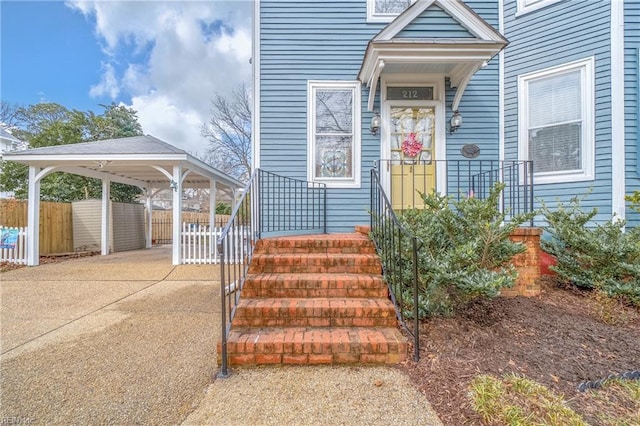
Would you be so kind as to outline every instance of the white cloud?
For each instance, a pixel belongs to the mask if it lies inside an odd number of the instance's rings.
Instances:
[[[250,83],[251,68],[249,61],[251,54],[251,17],[252,1],[230,1],[70,1],[66,4],[95,21],[95,32],[101,41],[106,63],[101,81],[89,89],[91,96],[109,95],[113,98],[127,94],[131,99],[131,107],[136,110],[144,131],[188,151],[202,153],[207,149],[200,134],[201,125],[208,120],[210,113],[210,102],[216,92],[228,96],[238,85]]]
[[[206,139],[201,136],[200,130],[202,123],[201,115],[197,111],[190,109],[178,108],[167,96],[155,92],[146,95],[133,98],[131,107],[138,111],[139,121],[145,132],[181,148],[194,155],[204,154],[208,148]]]
[[[118,96],[120,90],[113,66],[110,64],[103,64],[104,71],[101,82],[96,85],[92,86],[89,91],[90,96],[94,97],[98,97],[102,96],[107,95],[114,99]]]

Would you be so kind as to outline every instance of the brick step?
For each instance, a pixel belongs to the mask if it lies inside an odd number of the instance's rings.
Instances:
[[[349,274],[321,274],[299,273],[297,274],[257,274],[248,276],[242,292],[242,298],[264,298],[273,297],[277,298],[288,297],[359,297],[386,298],[388,294],[388,289],[381,276],[377,275]]]
[[[365,235],[359,234],[328,234],[326,235],[296,236],[294,237],[281,237],[259,240],[256,247],[256,251],[267,254],[294,253],[312,253],[375,254],[375,249],[371,242]]]
[[[346,273],[377,274],[381,274],[381,264],[379,258],[374,254],[325,254],[321,253],[299,254],[264,254],[258,253],[253,256],[249,270],[249,274],[266,273]]]
[[[234,327],[393,327],[397,324],[393,305],[388,299],[352,298],[272,298],[268,299],[240,299],[232,325]]]
[[[396,364],[406,360],[408,348],[407,339],[395,328],[306,328],[293,327],[289,328],[235,328],[231,330],[227,344],[229,364],[236,366],[266,364],[340,364],[362,363],[367,364]],[[220,354],[220,343],[218,343],[218,354]]]

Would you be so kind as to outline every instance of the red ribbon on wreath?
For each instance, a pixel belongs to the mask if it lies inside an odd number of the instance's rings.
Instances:
[[[402,150],[405,155],[409,157],[414,158],[419,154],[423,146],[421,142],[416,139],[416,133],[411,132],[406,139],[402,142]]]

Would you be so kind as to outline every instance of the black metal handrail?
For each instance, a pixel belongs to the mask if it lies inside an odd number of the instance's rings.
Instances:
[[[326,215],[327,211],[326,192],[326,184],[322,183],[309,182],[295,179],[260,170],[259,174],[260,186],[260,231],[264,233],[291,231],[314,231],[326,233]]]
[[[245,188],[217,242],[220,269],[222,334],[221,339],[221,370],[218,374],[219,377],[228,377],[227,341],[231,325],[253,254],[253,249],[259,237],[258,203],[252,202],[254,198],[259,199],[259,170],[255,170],[252,174]]]
[[[220,268],[222,333],[221,340],[221,370],[217,376],[226,378],[229,374],[228,367],[227,343],[231,325],[249,269],[255,245],[264,233],[302,231],[315,231],[326,233],[327,197],[325,184],[307,182],[277,175],[257,168],[253,173],[219,238],[217,244]]]
[[[420,245],[417,237],[400,223],[382,187],[378,170],[371,169],[371,236],[383,264],[383,274],[387,283],[391,299],[394,304],[398,320],[405,330],[414,338],[414,360],[419,361],[420,339],[418,308],[418,252]]]
[[[518,214],[534,212],[533,161],[503,160],[419,160],[381,160],[376,164],[380,171],[384,170],[390,175],[410,176],[409,179],[399,179],[389,186],[392,190],[389,196],[396,211],[423,207],[420,192],[436,189],[458,200],[471,196],[483,199],[487,197],[490,191],[497,182],[505,183],[505,189],[501,194],[500,207],[507,219]],[[530,225],[533,226],[533,218]]]

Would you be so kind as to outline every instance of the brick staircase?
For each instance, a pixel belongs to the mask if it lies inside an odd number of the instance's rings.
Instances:
[[[381,264],[369,239],[361,233],[286,237],[265,239],[258,242],[228,339],[228,360],[230,365],[285,364],[342,364],[346,363],[393,364],[406,360],[408,347],[406,338],[398,331],[394,308],[387,296],[387,288],[381,277]]]

